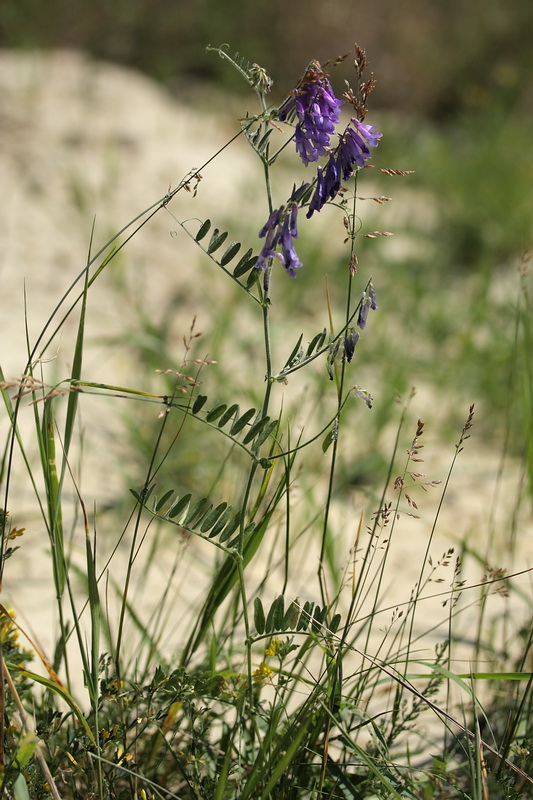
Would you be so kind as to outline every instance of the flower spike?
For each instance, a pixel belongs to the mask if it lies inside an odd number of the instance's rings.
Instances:
[[[296,277],[296,269],[302,266],[294,247],[293,239],[298,238],[297,222],[298,202],[308,189],[309,184],[305,183],[292,193],[287,205],[283,205],[271,213],[267,221],[258,234],[260,238],[265,238],[265,242],[255,265],[256,269],[265,270],[269,259],[277,257],[291,277]],[[282,252],[275,252],[278,245]]]
[[[330,137],[340,119],[340,106],[345,102],[335,97],[330,83],[318,61],[312,61],[304,76],[290,96],[281,107],[279,114],[280,121],[285,121],[290,114],[295,112],[298,119],[294,138],[296,145],[296,149],[305,166],[326,154],[326,149],[330,143]]]
[[[363,167],[365,163],[371,156],[369,148],[377,146],[382,135],[374,126],[363,125],[356,117],[351,119],[350,124],[340,138],[340,142],[338,150],[337,163],[338,168],[342,175],[343,180],[348,180],[354,173],[355,167]]]

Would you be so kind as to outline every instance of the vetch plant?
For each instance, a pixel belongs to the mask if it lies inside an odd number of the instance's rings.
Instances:
[[[357,213],[357,184],[383,134],[364,121],[373,84],[362,48],[355,47],[356,88],[337,99],[324,66],[313,60],[294,89],[277,108],[266,105],[272,83],[264,69],[218,47],[214,50],[240,72],[258,97],[259,109],[240,120],[240,131],[258,157],[264,181],[266,214],[249,222],[258,232],[246,249],[208,219],[179,218],[171,203],[179,191],[194,189],[201,198],[200,176],[215,158],[188,176],[119,233],[137,236],[150,217],[163,211],[174,221],[173,237],[189,236],[207,262],[232,283],[242,304],[248,304],[261,332],[263,361],[251,363],[249,379],[260,399],[252,406],[236,395],[229,366],[224,386],[210,385],[212,360],[195,352],[200,336],[192,322],[180,364],[157,371],[166,391],[96,382],[84,366],[85,322],[91,289],[123,247],[118,235],[92,256],[54,311],[29,353],[22,379],[1,384],[10,430],[2,466],[7,510],[17,447],[28,470],[50,545],[52,578],[57,598],[59,632],[54,663],[34,647],[46,676],[32,670],[15,634],[13,617],[1,607],[6,683],[0,765],[3,791],[16,798],[178,798],[184,799],[413,798],[485,796],[488,785],[486,757],[495,759],[491,774],[504,775],[509,799],[515,785],[532,785],[524,752],[532,724],[522,710],[505,730],[504,754],[480,732],[480,707],[471,683],[482,673],[456,674],[449,654],[460,596],[466,591],[457,563],[446,594],[445,640],[436,642],[430,663],[418,657],[416,616],[437,570],[449,567],[452,549],[434,566],[427,545],[416,586],[407,602],[388,608],[385,587],[392,538],[403,517],[416,518],[415,490],[437,490],[439,481],[423,480],[418,468],[424,424],[419,421],[402,474],[393,478],[405,409],[385,486],[366,530],[361,512],[349,565],[331,535],[342,442],[351,442],[354,415],[371,413],[374,398],[352,378],[364,353],[364,337],[378,305],[374,280],[368,275],[358,287],[358,237],[390,234],[364,230]],[[132,505],[107,562],[101,565],[95,532],[102,521],[82,496],[71,461],[79,405],[87,394],[151,403],[154,435],[142,482],[131,489]],[[327,203],[340,210],[346,232],[345,305],[339,322],[328,296],[327,317],[306,343],[274,300],[273,285],[290,277],[306,285],[306,264],[294,245]],[[168,597],[178,582],[187,601],[196,591],[191,570],[175,562],[154,615],[146,621],[135,599],[135,581],[169,561],[168,531],[174,544],[192,539],[216,554],[200,602],[173,607]],[[226,447],[210,484],[183,491],[168,464],[179,457],[188,428],[199,450],[200,431]],[[43,358],[77,308],[80,314],[70,374],[57,384],[45,382]],[[293,374],[304,370],[320,375],[317,413],[304,429],[290,418],[300,398],[291,396]],[[277,196],[274,166],[291,143],[310,175],[287,196]],[[293,548],[304,536],[309,551],[318,537],[315,581],[306,581],[306,597],[292,595]],[[19,431],[22,398],[31,398],[44,490],[40,488]],[[77,512],[71,528],[83,540],[84,568],[76,564],[66,537],[66,485],[73,485]],[[476,722],[471,728],[452,712],[450,694],[441,702],[441,683],[454,684],[468,700]],[[2,511],[2,570],[16,552],[11,543],[25,532]],[[169,617],[186,619],[176,652],[164,653],[161,645],[163,622]],[[453,747],[442,734],[436,745],[413,727],[427,714],[453,732]],[[298,479],[310,473],[315,483],[304,502],[316,511],[309,521],[293,501]],[[75,642],[82,664],[84,692],[73,679],[70,652]],[[458,456],[475,418],[472,406],[455,451]],[[283,357],[273,345],[273,325],[283,331]],[[347,126],[339,127],[343,104],[354,108]],[[118,552],[127,543],[128,556],[119,580]],[[522,682],[527,675],[524,661],[509,675]],[[521,741],[520,765],[511,759],[511,745]],[[82,603],[73,587],[75,577],[85,585]],[[115,615],[108,600],[109,588],[119,597]],[[520,710],[530,703],[529,682],[522,694]],[[230,461],[237,478],[222,479]],[[139,638],[130,650],[129,624]],[[495,584],[511,577],[494,571]],[[383,633],[382,614],[393,614]],[[382,168],[386,176],[405,173]]]

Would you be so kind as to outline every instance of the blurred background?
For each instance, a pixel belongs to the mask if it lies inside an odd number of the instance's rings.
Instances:
[[[263,65],[276,82],[277,91],[285,92],[311,59],[326,60],[351,51],[355,40],[365,48],[378,81],[374,102],[376,107],[446,123],[466,112],[498,104],[510,112],[531,112],[533,105],[531,42],[533,31],[533,7],[528,0],[448,0],[439,3],[428,0],[374,0],[370,3],[357,0],[265,0],[114,0],[48,0],[3,0],[0,12],[0,46],[22,48],[78,47],[101,58],[133,66],[152,76],[176,92],[189,95],[199,82],[239,90],[243,89],[238,77],[204,49],[206,45],[228,43],[230,48]]]

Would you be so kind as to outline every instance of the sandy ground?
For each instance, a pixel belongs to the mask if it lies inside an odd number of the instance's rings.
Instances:
[[[34,342],[57,302],[85,266],[92,220],[96,213],[93,252],[140,211],[161,197],[193,168],[199,168],[238,129],[234,120],[193,113],[140,74],[107,64],[94,63],[78,53],[26,54],[0,52],[0,179],[4,200],[0,224],[0,301],[2,328],[0,363],[7,379],[19,376],[25,366],[24,293],[26,302],[30,342]],[[186,333],[192,314],[214,302],[212,285],[200,270],[196,254],[183,237],[173,237],[174,221],[163,211],[129,246],[127,275],[119,260],[108,280],[97,281],[90,296],[86,368],[92,380],[127,382],[135,375],[135,366],[122,349],[102,345],[98,334],[120,334],[128,320],[128,297],[142,296],[146,315],[155,315],[171,293],[187,293],[180,318],[176,320],[176,336]],[[492,568],[525,569],[533,564],[532,525],[525,506],[513,523],[512,512],[520,483],[520,466],[509,462],[500,481],[500,456],[472,438],[459,458],[430,551],[435,562],[466,535],[474,548],[483,552],[490,536],[493,541]],[[9,506],[16,524],[27,528],[20,550],[6,565],[2,602],[16,609],[20,620],[37,634],[47,651],[53,646],[55,622],[47,538],[38,519],[21,463],[17,461]],[[399,520],[386,578],[388,607],[406,601],[416,580],[438,505],[440,489],[434,489],[420,499],[419,519],[404,516]],[[206,168],[197,201],[200,210],[188,214],[205,218],[222,206],[251,208],[256,167],[241,142],[222,156],[216,170]],[[172,569],[177,570],[170,602],[187,602],[200,592],[205,551],[200,547],[192,559],[174,541],[164,559],[157,559],[143,582],[138,574],[139,601],[146,609],[156,603]],[[102,471],[101,455],[120,420],[107,409],[101,424],[91,418],[96,409],[89,403],[82,411],[91,429],[83,487],[85,502],[105,505],[122,487],[120,473],[110,462]],[[339,560],[348,564],[361,513],[361,499],[356,493],[348,505],[335,506],[333,516]],[[290,591],[303,597],[317,567],[316,550],[303,541],[292,561]],[[63,365],[71,363],[75,318],[43,354],[47,375],[63,375]],[[444,480],[454,449],[441,447],[428,433],[424,470],[432,480]],[[422,387],[413,405],[413,418],[431,416],[435,401],[430,391]],[[420,605],[420,625],[428,627],[443,614],[441,598]],[[171,605],[170,646],[178,642],[181,612]],[[32,409],[24,404],[19,422],[24,438],[31,432]],[[440,569],[446,583],[430,585],[427,594],[449,585],[451,567]],[[508,544],[514,524],[517,555],[513,558]],[[81,523],[77,521],[76,546],[83,552]],[[482,567],[467,570],[469,579],[478,581]],[[186,205],[178,198],[172,211],[185,214]],[[306,499],[295,487],[295,508]],[[528,575],[519,584],[527,592],[531,591]],[[125,544],[118,554],[119,561],[128,552]],[[0,428],[3,436],[8,428],[4,418]],[[405,450],[413,433],[407,432]],[[372,510],[366,509],[365,526]]]

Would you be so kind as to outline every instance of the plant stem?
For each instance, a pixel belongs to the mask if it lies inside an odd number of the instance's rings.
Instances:
[[[338,403],[337,426],[337,434],[333,442],[328,484],[322,533],[322,539],[318,570],[318,575],[322,604],[325,605],[327,601],[327,594],[324,576],[324,562],[327,538],[330,508],[333,495],[333,490],[338,451],[339,434],[342,416],[343,398],[345,378],[346,361],[343,356],[340,374],[337,378],[337,399]],[[345,318],[345,325],[349,325],[351,315],[353,274],[349,270]],[[351,239],[351,260],[355,255],[355,216],[357,197],[357,171],[354,180],[353,209],[352,207],[353,231]],[[333,331],[332,321],[330,316],[330,326]]]
[[[242,500],[238,547],[238,563],[241,598],[246,635],[247,664],[248,680],[248,699],[251,708],[253,701],[251,647],[243,565],[244,533],[246,525],[246,513],[249,502],[252,487],[257,470],[257,460],[251,464]],[[272,388],[272,359],[270,329],[270,281],[272,270],[272,259],[265,270],[261,295],[262,317],[266,372],[265,376],[266,386],[260,415],[260,419],[267,416],[269,407]],[[263,163],[269,216],[273,209],[269,162],[268,144],[263,157]],[[259,96],[262,112],[267,111],[263,92]],[[254,455],[258,456],[260,445],[252,447]]]

